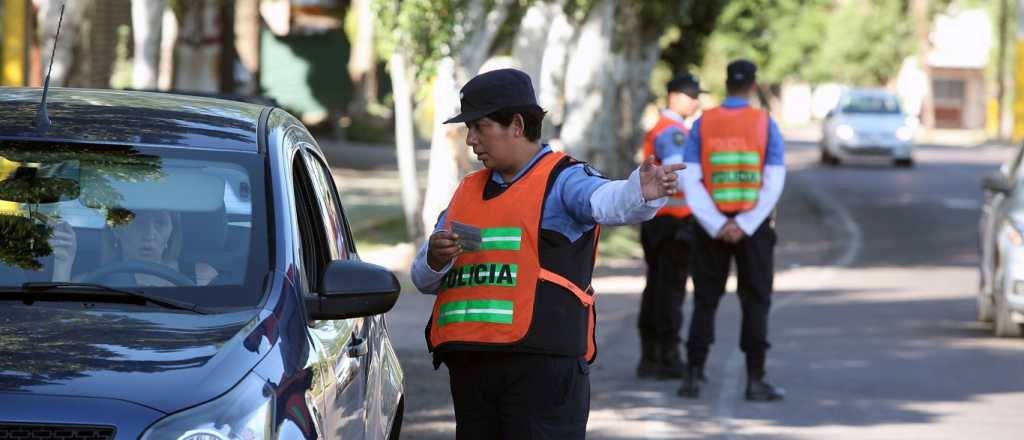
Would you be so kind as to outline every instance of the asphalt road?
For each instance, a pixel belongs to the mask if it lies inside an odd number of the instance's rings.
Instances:
[[[789,180],[779,209],[776,290],[770,330],[769,379],[788,390],[785,402],[753,404],[741,399],[745,378],[742,353],[738,349],[739,306],[733,294],[722,300],[717,320],[718,334],[707,369],[711,381],[697,401],[676,397],[677,381],[638,380],[634,373],[638,352],[636,320],[644,268],[640,261],[604,261],[597,271],[599,358],[592,370],[592,408],[587,437],[597,439],[696,438],[735,439],[957,439],[961,438],[1020,439],[1024,429],[1024,340],[994,339],[989,326],[975,322],[974,297],[977,286],[977,223],[981,198],[979,179],[1009,156],[1009,149],[920,148],[914,169],[896,169],[884,161],[864,160],[834,168],[819,167],[813,145],[793,143],[788,146]],[[434,372],[423,342],[423,327],[433,298],[407,290],[389,316],[391,335],[406,373],[407,403],[403,439],[446,439],[455,436],[446,368]],[[685,308],[688,324],[691,304]]]

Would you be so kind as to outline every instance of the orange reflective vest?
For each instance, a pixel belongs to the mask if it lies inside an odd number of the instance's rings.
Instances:
[[[768,129],[768,114],[761,110],[748,107],[738,108],[728,108],[718,107],[705,112],[702,117],[700,128],[703,183],[719,211],[728,214],[734,214],[752,209],[756,205],[762,184]]]
[[[541,239],[542,210],[550,185],[561,171],[576,161],[562,153],[552,152],[544,155],[512,185],[495,195],[488,190],[498,186],[491,181],[491,171],[486,169],[468,175],[459,186],[447,211],[445,228],[449,230],[454,221],[481,228],[480,250],[463,252],[443,279],[426,332],[430,351],[486,350],[526,352],[585,357],[591,362],[596,355],[594,332],[596,320],[593,291],[589,286],[594,264],[599,227],[593,229],[575,242],[561,246],[546,245]]]
[[[668,128],[673,127],[677,127],[685,133],[688,131],[681,122],[663,115],[656,124],[644,137],[643,152],[643,159],[655,154],[655,164],[661,166],[661,158],[657,157],[654,143],[657,137]],[[686,201],[685,195],[681,190],[670,196],[666,205],[657,212],[655,216],[671,216],[679,218],[685,218],[691,215],[691,210]]]

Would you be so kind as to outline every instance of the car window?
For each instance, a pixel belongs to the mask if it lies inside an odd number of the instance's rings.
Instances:
[[[325,225],[331,260],[348,259],[348,251],[346,241],[347,234],[345,230],[345,223],[342,216],[338,196],[329,169],[315,154],[309,153],[305,155],[314,191],[317,197],[321,214]]]
[[[38,281],[89,282],[115,287],[158,291],[159,295],[192,302],[209,308],[255,306],[262,298],[261,280],[269,267],[262,159],[251,153],[45,142],[0,141],[0,238],[0,286],[8,287]]]
[[[898,114],[901,112],[898,99],[894,95],[874,94],[860,94],[852,93],[844,96],[839,104],[843,113],[869,113],[892,114]]]
[[[328,246],[327,234],[324,225],[324,220],[310,175],[301,154],[297,152],[292,163],[292,172],[296,217],[299,233],[299,247],[301,251],[301,264],[305,277],[305,293],[313,293],[318,289],[321,270],[326,266],[330,259],[330,250]]]

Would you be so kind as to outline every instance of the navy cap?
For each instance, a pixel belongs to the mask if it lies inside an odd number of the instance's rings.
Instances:
[[[528,74],[516,69],[500,69],[479,74],[466,83],[462,88],[460,92],[461,109],[459,114],[445,121],[445,123],[456,123],[477,120],[504,108],[538,106],[532,82]]]
[[[756,80],[756,74],[757,68],[755,64],[748,60],[744,59],[739,59],[728,63],[726,71],[726,84],[729,85],[741,86],[751,84]]]
[[[667,83],[667,92],[671,93],[674,92],[683,93],[696,100],[701,93],[706,93],[706,90],[701,89],[698,78],[688,72],[683,72],[675,77]]]

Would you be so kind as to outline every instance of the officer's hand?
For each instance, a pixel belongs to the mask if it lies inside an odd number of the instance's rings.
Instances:
[[[455,257],[462,253],[462,248],[458,241],[458,235],[452,232],[444,230],[440,230],[433,233],[429,238],[428,242],[427,263],[434,271],[440,271]]]
[[[675,172],[686,168],[685,164],[676,164],[664,166],[658,166],[654,164],[654,156],[652,155],[645,159],[640,168],[640,180],[643,196],[645,201],[650,201],[674,194],[678,191],[677,175]]]

